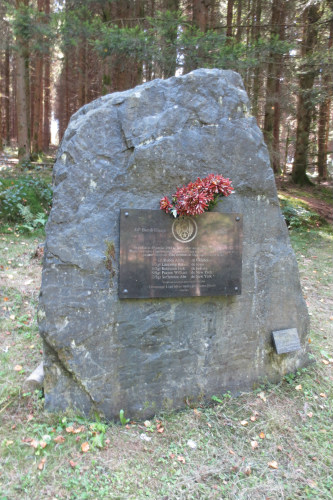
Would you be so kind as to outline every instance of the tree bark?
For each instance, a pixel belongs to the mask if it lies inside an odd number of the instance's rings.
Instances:
[[[227,24],[226,37],[230,39],[233,35],[233,12],[234,0],[228,0],[227,7]]]
[[[242,1],[244,0],[238,0],[237,5],[237,28],[236,41],[239,43],[241,41],[242,35],[242,28],[241,24],[242,20]]]
[[[259,93],[262,86],[262,80],[261,76],[263,73],[261,65],[257,64],[254,71],[252,98],[252,112],[255,117],[259,120],[259,104],[258,106],[259,98]],[[256,0],[254,20],[253,35],[253,39],[254,43],[257,43],[260,37],[261,10],[261,0]]]
[[[333,84],[332,79],[331,68],[326,68],[322,77],[322,88],[324,93],[326,93],[326,98],[321,103],[319,107],[318,128],[318,163],[317,167],[319,180],[326,180],[328,175],[327,161],[330,117],[330,113],[332,96],[332,88]],[[331,11],[332,17],[330,21],[330,28],[328,46],[328,50],[331,51],[333,46],[333,2],[331,2]]]
[[[29,77],[29,50],[25,40],[20,36],[18,36],[18,41],[19,47],[16,54],[16,99],[17,121],[18,158],[21,160],[28,159],[30,155],[30,127],[29,98],[30,94]],[[16,0],[16,8],[19,9],[28,5],[28,0]]]
[[[50,127],[51,113],[51,91],[50,86],[51,82],[50,61],[50,47],[47,51],[44,58],[44,90],[43,113],[43,151],[46,152],[49,150],[51,139]],[[50,0],[44,0],[45,8],[46,22],[49,22],[50,10]]]
[[[7,146],[9,146],[11,141],[10,128],[11,119],[10,118],[10,102],[11,98],[10,91],[10,51],[9,44],[8,40],[6,44],[5,55],[5,102],[4,106],[5,114],[5,137]]]
[[[296,139],[295,156],[292,171],[292,179],[294,183],[302,185],[311,183],[307,175],[308,150],[309,144],[309,137],[314,105],[311,99],[311,94],[316,76],[318,71],[311,63],[306,61],[306,57],[311,54],[317,42],[318,27],[315,23],[320,19],[319,4],[309,4],[304,11],[304,27],[302,43],[302,55],[305,60],[305,62],[300,69],[299,80],[299,92],[297,106],[297,126]]]
[[[32,101],[31,106],[32,104],[32,153],[37,153],[41,151],[40,146],[40,133],[42,129],[42,119],[41,112],[43,99],[42,98],[42,85],[43,67],[43,63],[42,58],[40,54],[36,54],[34,60],[35,58],[35,66],[34,85]]]
[[[272,168],[276,174],[280,171],[279,131],[280,117],[280,105],[279,101],[280,95],[280,81],[282,69],[282,61],[280,53],[270,52],[270,61],[268,65],[268,71],[266,87],[266,99],[265,110],[264,129],[263,133],[270,155]],[[284,36],[283,27],[285,8],[285,2],[281,0],[273,0],[272,6],[271,27],[272,40],[278,35],[281,40]]]

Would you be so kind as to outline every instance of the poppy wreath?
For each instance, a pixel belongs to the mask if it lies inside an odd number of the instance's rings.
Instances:
[[[223,196],[228,196],[234,192],[230,179],[225,178],[221,175],[211,174],[202,179],[198,178],[195,182],[191,182],[186,186],[177,189],[176,193],[172,197],[172,201],[165,195],[160,201],[160,209],[174,217],[193,216],[199,215],[205,212],[213,209]]]

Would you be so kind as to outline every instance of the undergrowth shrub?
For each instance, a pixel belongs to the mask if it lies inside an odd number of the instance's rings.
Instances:
[[[45,225],[51,207],[52,199],[52,192],[51,188],[45,181],[28,176],[24,176],[15,179],[11,178],[4,179],[0,181],[0,221],[21,224],[21,229],[32,231],[37,228]]]
[[[304,204],[284,198],[279,199],[282,212],[287,224],[288,228],[292,229],[305,228],[318,227],[322,225],[325,221],[321,216],[314,212],[308,209]]]

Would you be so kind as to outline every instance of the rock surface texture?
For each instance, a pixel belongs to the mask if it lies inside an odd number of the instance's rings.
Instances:
[[[229,71],[200,69],[181,77],[153,81],[128,91],[105,96],[83,107],[72,117],[62,142],[54,169],[54,202],[47,228],[43,275],[38,316],[40,333],[44,340],[45,403],[48,410],[57,410],[72,407],[84,412],[96,411],[108,418],[118,418],[121,408],[130,418],[145,418],[164,408],[181,408],[189,401],[195,402],[229,390],[234,393],[251,389],[263,381],[278,381],[286,373],[297,369],[308,362],[307,346],[308,315],[301,291],[296,260],[290,244],[286,225],[280,211],[274,179],[267,150],[255,119],[248,114],[248,99],[239,74]],[[221,202],[216,211],[243,214],[243,258],[242,295],[236,296],[118,300],[119,248],[119,208],[159,209],[159,198],[192,180],[216,172],[232,180],[236,192]],[[297,327],[302,349],[293,353],[277,355],[272,344],[272,331]]]

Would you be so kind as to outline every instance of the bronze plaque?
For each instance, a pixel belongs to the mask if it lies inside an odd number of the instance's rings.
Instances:
[[[300,341],[299,338],[298,333],[296,328],[287,329],[272,332],[273,338],[274,343],[277,354],[282,354],[296,351],[301,349]]]
[[[120,261],[119,298],[185,297],[190,296],[237,295],[241,294],[242,253],[242,214],[223,214],[215,212],[205,213],[199,216],[174,219],[159,210],[144,210],[122,209],[120,216]]]

